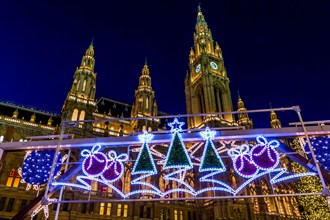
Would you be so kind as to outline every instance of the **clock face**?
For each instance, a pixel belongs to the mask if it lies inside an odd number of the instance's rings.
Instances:
[[[217,70],[218,69],[218,65],[214,62],[213,61],[211,62],[210,63],[211,68]]]
[[[196,73],[200,72],[201,68],[201,64],[198,64],[196,67],[195,71]]]

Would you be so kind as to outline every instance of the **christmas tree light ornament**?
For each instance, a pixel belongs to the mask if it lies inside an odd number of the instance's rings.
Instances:
[[[208,126],[201,134],[204,140],[206,140],[206,141],[203,153],[201,159],[201,163],[199,168],[199,172],[212,171],[220,171],[224,172],[226,169],[212,141],[213,140],[215,135],[215,131],[211,131]]]

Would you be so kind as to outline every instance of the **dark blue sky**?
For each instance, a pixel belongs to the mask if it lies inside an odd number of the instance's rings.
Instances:
[[[188,52],[193,43],[193,34],[196,21],[198,1],[187,0],[145,1],[19,1],[0,0],[1,51],[0,56],[0,99],[8,100],[20,104],[33,106],[59,113],[72,83],[73,74],[94,35],[97,81],[97,97],[106,97],[131,104],[134,100],[134,91],[137,87],[145,57],[147,57],[159,109],[171,113],[185,114],[184,79],[188,66]],[[320,120],[329,119],[329,102],[330,36],[329,25],[330,17],[328,1],[281,0],[271,1],[253,0],[249,1],[227,0],[202,1],[202,11],[215,39],[222,49],[231,86],[234,107],[236,110],[237,94],[238,89],[248,109],[269,108],[269,101],[275,107],[301,106],[303,116],[305,120]],[[294,114],[286,114],[285,121],[298,121]],[[258,115],[252,115],[254,122],[258,123]]]

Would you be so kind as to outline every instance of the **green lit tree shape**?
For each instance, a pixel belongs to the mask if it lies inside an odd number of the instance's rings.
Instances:
[[[175,168],[185,167],[188,168],[192,168],[192,165],[189,157],[185,147],[180,137],[178,132],[175,132],[171,142],[170,148],[166,157],[164,168],[164,169]]]
[[[149,150],[148,146],[146,142],[144,142],[141,150],[137,158],[137,160],[133,168],[132,174],[151,173],[157,173],[156,167],[155,166],[154,161]]]
[[[199,170],[200,172],[214,170],[226,170],[226,169],[219,155],[214,146],[214,145],[210,139],[208,139],[206,143],[206,148],[203,153],[202,158],[204,158],[204,159],[201,163]]]

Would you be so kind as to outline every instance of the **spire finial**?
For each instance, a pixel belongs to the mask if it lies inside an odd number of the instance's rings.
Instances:
[[[201,2],[199,2],[198,8],[198,12],[201,12]]]
[[[272,109],[272,105],[270,101],[269,105],[270,103],[270,109]]]
[[[238,98],[238,99],[242,98],[240,96],[239,90],[237,90]]]
[[[94,37],[93,35],[91,42],[91,44],[89,45],[93,46],[94,41]]]
[[[147,57],[145,57],[145,65],[147,65]]]

